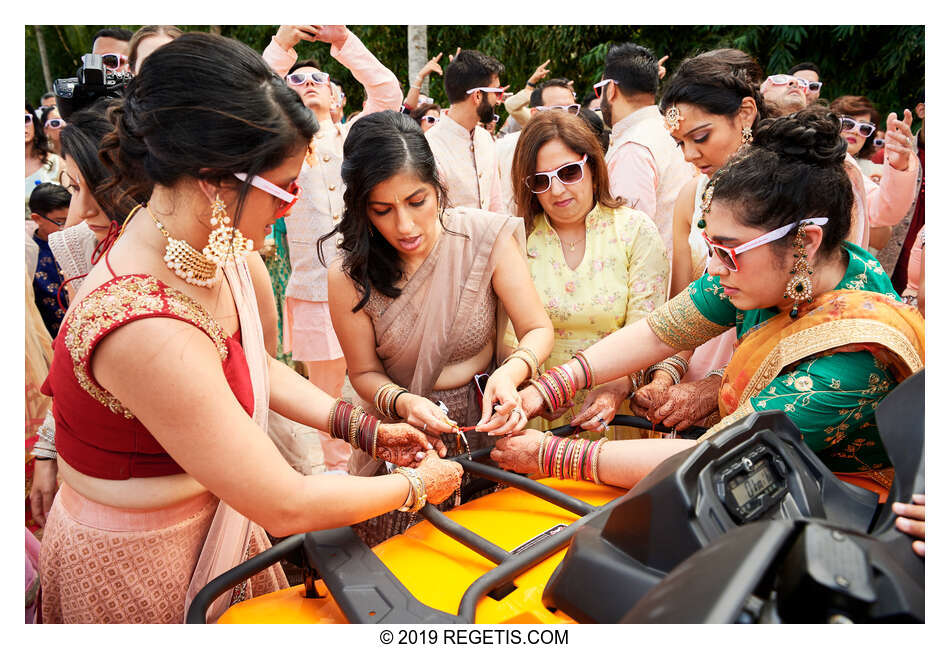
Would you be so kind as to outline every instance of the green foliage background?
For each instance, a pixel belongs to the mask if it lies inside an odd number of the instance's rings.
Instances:
[[[822,71],[822,97],[829,100],[844,94],[865,94],[872,99],[883,114],[914,105],[924,90],[924,26],[658,26],[583,26],[505,26],[429,25],[427,35],[429,56],[444,52],[443,65],[458,46],[482,51],[498,58],[506,67],[501,82],[519,90],[538,64],[549,58],[551,75],[573,78],[580,99],[600,77],[604,55],[612,42],[632,41],[652,48],[657,55],[671,54],[666,66],[670,77],[682,59],[698,52],[721,47],[737,47],[755,56],[767,74],[786,72],[794,64],[807,59],[816,63]],[[90,50],[93,34],[104,26],[96,25],[42,26],[52,77],[74,76],[81,54]],[[351,25],[351,30],[393,71],[408,91],[407,25]],[[328,44],[303,42],[296,47],[300,57],[312,57],[334,77],[342,81],[348,99],[347,112],[357,110],[364,98],[362,88],[339,63],[330,57]],[[26,25],[26,98],[35,104],[45,91],[34,26]],[[261,52],[278,26],[239,26],[220,26],[222,34],[239,40]],[[445,106],[445,93],[437,77],[430,85],[430,95]],[[208,26],[179,25],[184,30],[210,31]],[[122,26],[134,31],[139,25]]]

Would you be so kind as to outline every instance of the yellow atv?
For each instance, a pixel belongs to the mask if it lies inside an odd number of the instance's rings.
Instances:
[[[213,599],[284,557],[305,569],[305,584],[235,604],[217,621],[223,623],[516,623],[924,621],[924,561],[913,553],[909,539],[894,528],[893,501],[909,502],[912,493],[924,493],[924,377],[922,371],[901,384],[877,409],[881,437],[895,466],[895,481],[887,502],[879,506],[876,494],[838,480],[804,443],[801,435],[785,414],[777,411],[754,413],[694,447],[667,459],[629,491],[574,481],[532,480],[485,463],[489,449],[454,458],[470,473],[507,487],[443,513],[428,504],[420,513],[425,520],[370,550],[349,527],[292,536],[214,580],[199,593],[188,612],[188,623],[202,623]],[[650,428],[648,421],[619,415],[612,424]]]

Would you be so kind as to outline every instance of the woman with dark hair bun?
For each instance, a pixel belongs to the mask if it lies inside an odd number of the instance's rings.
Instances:
[[[444,446],[405,424],[383,424],[341,400],[334,400],[265,352],[259,312],[272,299],[263,262],[249,251],[261,245],[269,226],[294,202],[295,182],[316,125],[313,115],[252,49],[231,39],[194,32],[156,49],[131,83],[121,104],[110,112],[115,129],[104,138],[100,151],[112,176],[104,189],[151,193],[148,203],[134,207],[117,239],[89,273],[70,306],[57,338],[45,393],[54,397],[55,449],[62,484],[48,515],[40,564],[44,622],[181,622],[190,600],[209,580],[270,546],[262,526],[276,536],[346,525],[401,507],[414,509],[447,498],[459,483],[461,468],[438,458],[432,443],[444,454]],[[265,432],[269,408],[297,422],[322,429],[399,466],[399,474],[372,478],[297,474]],[[234,601],[288,585],[280,567],[276,565],[218,599],[208,612],[213,621]]]
[[[698,223],[701,217],[701,198],[710,177],[751,140],[752,129],[766,113],[759,89],[761,70],[755,60],[743,52],[733,49],[719,49],[684,60],[664,91],[660,104],[668,129],[689,162],[698,168],[700,175],[683,186],[674,206],[673,231],[673,252],[670,295],[675,295],[705,272],[707,255]],[[721,368],[728,362],[736,341],[734,332],[728,331],[693,351],[685,351],[671,359],[667,371],[647,372],[633,400],[634,410],[659,423],[682,429],[716,418],[716,395],[719,388]]]
[[[533,376],[551,351],[554,330],[534,289],[523,254],[524,231],[518,219],[473,208],[447,208],[444,188],[439,183],[434,156],[419,126],[410,117],[390,110],[364,116],[354,124],[345,142],[342,175],[346,187],[343,219],[329,236],[337,239],[343,259],[329,268],[331,316],[346,358],[349,380],[367,410],[387,420],[403,420],[432,434],[444,434],[454,444],[458,426],[479,426],[467,434],[470,448],[487,446],[488,434],[505,435],[526,421],[516,387]],[[521,346],[508,356],[501,355],[499,342],[509,317]],[[488,379],[480,388],[472,378],[482,374]],[[444,402],[447,413],[435,405]]]
[[[726,369],[719,395],[720,420],[702,440],[755,411],[778,409],[786,413],[821,460],[841,478],[885,496],[893,479],[893,468],[879,437],[873,414],[877,405],[897,384],[924,367],[924,320],[917,310],[900,302],[880,264],[865,250],[846,240],[850,227],[853,196],[843,165],[846,146],[839,136],[840,121],[825,108],[815,105],[791,116],[762,120],[754,132],[756,144],[735,156],[712,177],[703,197],[703,236],[709,255],[708,273],[643,320],[614,333],[584,351],[583,363],[573,360],[560,367],[581,387],[593,376],[602,384],[650,365],[681,349],[689,349],[730,328],[738,332],[739,344]],[[667,456],[696,443],[689,440],[632,440],[607,442],[600,450],[598,474],[590,478],[629,488]],[[491,456],[502,466],[519,471],[536,471],[539,452],[561,443],[530,431],[499,442]],[[522,391],[525,406],[533,413],[545,404],[540,391],[532,386]],[[544,374],[538,382],[542,387],[551,381]]]

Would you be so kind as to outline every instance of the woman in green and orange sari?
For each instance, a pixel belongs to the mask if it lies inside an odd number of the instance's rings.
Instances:
[[[757,144],[715,174],[704,197],[704,237],[710,250],[708,273],[642,321],[611,334],[550,375],[521,392],[527,414],[571,398],[571,391],[652,367],[675,374],[676,366],[662,360],[679,350],[690,349],[734,326],[738,337],[737,350],[725,370],[719,396],[721,421],[706,434],[713,434],[753,411],[782,409],[800,429],[807,444],[838,477],[885,495],[893,479],[892,465],[882,445],[874,418],[875,407],[897,384],[924,366],[924,319],[917,310],[901,303],[881,265],[867,251],[847,242],[853,197],[843,165],[845,150],[838,138],[838,119],[826,109],[816,106],[786,117],[762,120],[754,135]],[[630,487],[664,459],[696,442],[689,440],[652,439],[605,442],[598,450],[597,475],[586,476],[619,486]],[[543,448],[558,442],[533,431],[499,441],[491,457],[505,468],[536,473]],[[650,418],[663,420],[663,405],[658,405]],[[572,459],[584,459],[592,449],[579,449]]]

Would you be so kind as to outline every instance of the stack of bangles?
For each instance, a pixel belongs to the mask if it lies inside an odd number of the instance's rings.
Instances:
[[[529,380],[538,374],[539,363],[536,355],[532,350],[526,347],[519,346],[504,360],[502,364],[506,363],[513,358],[519,359],[526,363],[529,369]]]
[[[48,410],[43,423],[37,430],[37,439],[30,454],[38,460],[53,460],[57,458],[57,454],[55,444],[55,422],[51,410]]]
[[[424,483],[421,477],[415,469],[404,467],[396,467],[393,472],[404,475],[409,480],[411,488],[403,505],[397,511],[415,513],[424,507],[427,501],[427,494]]]
[[[599,478],[598,467],[599,455],[607,438],[603,437],[596,442],[583,438],[569,438],[553,437],[549,431],[541,440],[538,455],[538,470],[542,475],[562,479],[585,480],[592,481],[596,484],[602,484]]]
[[[376,446],[378,431],[379,419],[365,413],[361,407],[353,405],[339,398],[334,403],[328,423],[329,432],[333,437],[346,441],[354,448],[361,449],[376,459]]]
[[[584,385],[578,386],[570,369],[566,364],[555,367],[542,373],[537,380],[530,379],[529,383],[539,391],[548,411],[554,412],[570,404],[579,389],[586,389],[594,386],[594,377],[589,363],[581,351],[571,357],[579,362],[584,373],[585,380]]]
[[[646,381],[652,380],[652,376],[655,371],[662,370],[671,377],[674,385],[678,384],[686,373],[688,369],[688,362],[678,356],[674,355],[647,368],[646,373]]]
[[[396,403],[399,397],[405,394],[409,394],[408,390],[392,382],[381,385],[377,390],[374,397],[374,404],[378,412],[387,418],[396,420],[400,418],[396,409]]]

